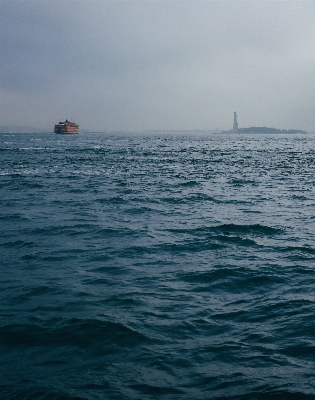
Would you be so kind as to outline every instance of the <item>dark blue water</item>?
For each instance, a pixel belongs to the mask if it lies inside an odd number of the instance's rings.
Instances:
[[[0,399],[315,399],[315,135],[203,135],[142,133],[138,134],[84,134],[69,136],[49,134],[0,134],[0,186],[1,222],[0,251],[1,262],[0,285]]]

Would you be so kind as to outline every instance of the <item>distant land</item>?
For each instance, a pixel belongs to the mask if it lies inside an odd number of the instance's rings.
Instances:
[[[301,133],[306,134],[307,132],[303,130],[289,129],[290,130],[264,127],[257,127],[239,128],[238,124],[237,115],[236,111],[234,111],[234,115],[233,126],[231,130],[227,131],[221,131],[221,133],[248,133],[252,134],[252,133],[256,134],[260,133],[267,134],[297,134]]]
[[[289,129],[288,130],[284,129],[280,129],[264,127],[250,127],[246,128],[240,128],[234,129],[227,131],[223,131],[220,133],[252,133],[277,134],[295,134],[299,133],[306,134],[307,132],[303,130]]]

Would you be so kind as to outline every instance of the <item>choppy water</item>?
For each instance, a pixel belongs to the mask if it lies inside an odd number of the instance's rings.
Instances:
[[[0,276],[0,397],[4,399],[214,399],[222,398],[249,399],[315,399],[315,135],[201,135],[144,133],[140,134],[84,134],[69,136],[49,134],[1,134],[0,139],[1,269]]]

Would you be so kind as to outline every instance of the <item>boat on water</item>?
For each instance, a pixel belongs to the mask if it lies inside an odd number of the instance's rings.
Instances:
[[[74,122],[73,122],[66,120],[64,121],[62,121],[55,125],[54,129],[54,133],[61,134],[78,134],[79,132],[79,125]]]

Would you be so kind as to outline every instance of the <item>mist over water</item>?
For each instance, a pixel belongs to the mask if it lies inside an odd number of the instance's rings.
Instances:
[[[87,134],[73,135],[35,134],[0,134],[0,141],[0,262],[0,316],[0,397],[6,399],[271,399],[315,399],[315,331],[314,326],[315,288],[315,135],[284,135],[154,134],[145,132],[140,134]]]

